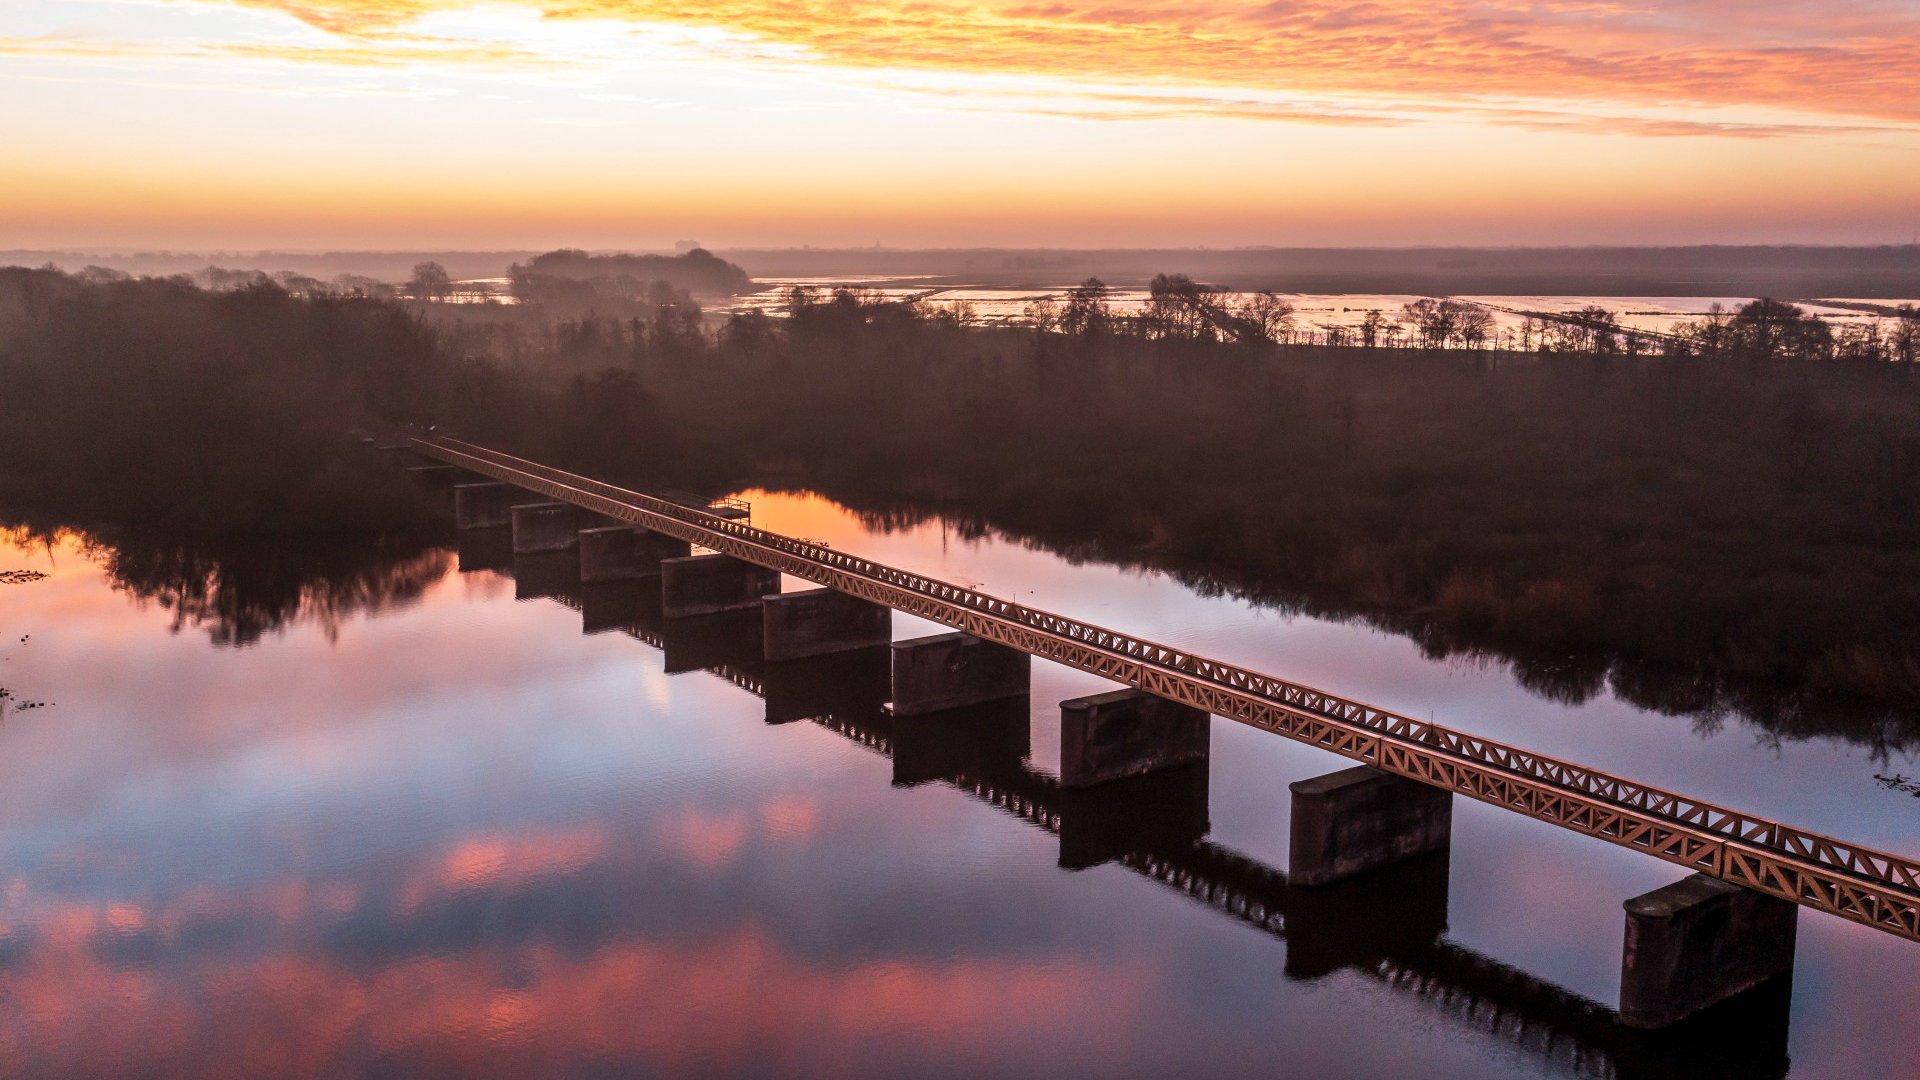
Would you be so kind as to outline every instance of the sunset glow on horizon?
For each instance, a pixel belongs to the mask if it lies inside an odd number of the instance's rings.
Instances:
[[[661,247],[691,236],[711,245],[1070,246],[1782,242],[1908,243],[1920,222],[1920,4],[1413,0],[1077,5],[987,0],[904,0],[864,5],[736,0],[701,5],[630,0],[28,0],[0,10],[0,247]]]

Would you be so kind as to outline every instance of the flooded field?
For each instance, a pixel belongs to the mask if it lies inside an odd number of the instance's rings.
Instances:
[[[709,317],[754,311],[784,317],[790,289],[807,289],[823,300],[839,288],[855,289],[870,297],[964,309],[975,324],[1029,325],[1032,305],[1045,301],[1063,305],[1075,281],[1028,288],[956,283],[949,277],[929,274],[872,278],[853,276],[811,276],[763,280],[758,291],[710,304]],[[1673,333],[1679,325],[1703,318],[1717,307],[1728,314],[1757,298],[1752,296],[1488,295],[1452,297],[1487,309],[1493,320],[1489,344],[1519,348],[1527,318],[1554,318],[1596,307],[1612,315],[1621,328],[1659,335]],[[1309,342],[1356,333],[1372,312],[1391,322],[1406,322],[1405,307],[1424,298],[1418,293],[1277,293],[1293,310],[1296,337]],[[1920,305],[1920,300],[1798,299],[1795,304],[1838,330],[1852,325],[1878,324],[1883,331],[1891,327],[1893,310],[1902,304]],[[456,281],[448,300],[457,304],[516,303],[507,277]],[[1117,315],[1139,314],[1149,306],[1150,294],[1146,288],[1119,286],[1111,289],[1106,302]],[[1223,290],[1216,295],[1222,306],[1235,307],[1251,294]]]
[[[870,281],[848,278],[800,278],[768,282],[766,291],[738,298],[727,311],[760,310],[775,315],[783,314],[785,291],[795,287],[814,289],[825,295],[840,287],[860,288],[896,301],[921,300],[934,304],[966,304],[980,323],[1026,324],[1028,306],[1043,299],[1062,304],[1074,282],[1041,288],[978,287],[896,279]],[[1614,315],[1621,327],[1657,333],[1672,332],[1676,324],[1704,317],[1717,305],[1729,313],[1756,298],[1746,296],[1474,295],[1455,298],[1490,308],[1497,333],[1518,332],[1528,315],[1563,315],[1596,306]],[[1280,298],[1293,307],[1297,326],[1302,332],[1356,331],[1371,311],[1391,320],[1402,319],[1404,307],[1423,298],[1416,294],[1279,293]],[[1901,301],[1841,301],[1831,304],[1804,300],[1797,305],[1838,327],[1859,322],[1885,321],[1886,316],[1868,308],[1897,306]],[[1109,304],[1116,313],[1133,314],[1145,309],[1150,297],[1147,289],[1116,287],[1109,296]],[[1244,300],[1247,294],[1228,291],[1218,296],[1229,307]]]

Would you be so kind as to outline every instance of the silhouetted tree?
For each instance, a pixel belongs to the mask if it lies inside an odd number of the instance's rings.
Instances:
[[[1112,329],[1112,317],[1109,301],[1111,290],[1099,278],[1089,278],[1080,285],[1068,290],[1066,301],[1060,316],[1060,330],[1070,335],[1090,337],[1106,334]]]
[[[1294,307],[1270,291],[1260,291],[1248,295],[1235,310],[1233,314],[1262,340],[1269,343],[1280,343],[1290,339],[1295,327]]]
[[[1168,568],[1197,583],[1411,633],[1436,654],[1458,649],[1521,657],[1530,683],[1552,693],[1590,693],[1601,682],[1636,701],[1731,701],[1739,680],[1766,680],[1777,703],[1822,691],[1920,705],[1920,437],[1920,390],[1902,364],[1798,362],[1790,351],[1763,365],[1700,354],[1608,365],[1554,352],[1489,376],[1481,357],[1280,346],[1252,364],[1238,345],[1186,342],[1170,367],[1166,342],[1084,329],[1110,313],[1105,290],[1076,289],[1074,334],[1002,326],[961,330],[936,310],[852,289],[790,305],[786,320],[744,314],[708,336],[693,305],[674,301],[623,319],[507,308],[471,322],[423,320],[400,304],[331,296],[295,297],[272,285],[216,294],[175,279],[90,283],[54,271],[0,271],[0,386],[20,407],[0,427],[0,509],[32,500],[179,528],[253,533],[389,521],[397,513],[342,452],[342,430],[411,418],[634,487],[720,488],[793,478],[839,498],[912,510],[937,497],[947,513],[1076,553]],[[1883,341],[1912,321],[1882,323]]]
[[[1480,306],[1450,299],[1422,298],[1403,306],[1403,315],[1411,325],[1420,345],[1427,348],[1443,348],[1455,342],[1465,342],[1470,334],[1476,342],[1483,341],[1493,325],[1490,313]]]
[[[1378,309],[1369,309],[1363,317],[1359,328],[1362,346],[1371,349],[1380,344],[1387,321]]]
[[[1478,305],[1470,305],[1464,307],[1456,316],[1455,332],[1461,344],[1470,349],[1479,349],[1484,345],[1495,324],[1492,312]]]
[[[524,264],[515,264],[508,270],[514,295],[523,301],[559,306],[646,304],[655,307],[682,301],[678,298],[732,296],[752,291],[753,283],[744,270],[698,247],[673,256],[648,254],[592,255],[580,249],[561,249],[541,255]],[[654,294],[656,286],[665,286],[667,295]]]
[[[1060,306],[1050,297],[1042,297],[1027,304],[1023,311],[1023,318],[1043,337],[1059,330],[1061,318]]]
[[[1888,347],[1891,359],[1905,365],[1912,365],[1920,360],[1920,308],[1908,303],[1896,309],[1896,318],[1888,336]]]
[[[1178,340],[1213,339],[1213,325],[1208,312],[1209,290],[1184,274],[1158,274],[1150,282],[1148,303],[1143,316],[1143,326],[1148,336]]]
[[[1820,359],[1832,355],[1833,338],[1830,327],[1822,320],[1793,305],[1762,297],[1744,305],[1735,312],[1727,327],[1729,346],[1733,352],[1750,360],[1786,359]]]
[[[424,302],[431,302],[443,299],[451,293],[451,279],[444,267],[437,262],[427,261],[416,265],[413,270],[409,288],[414,299]]]

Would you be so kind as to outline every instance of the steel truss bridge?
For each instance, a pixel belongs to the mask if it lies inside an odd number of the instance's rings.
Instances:
[[[1786,1075],[1785,1000],[1756,1003],[1715,1031],[1688,1033],[1685,1054],[1676,1058],[1674,1042],[1620,1025],[1614,1009],[1445,937],[1446,865],[1409,875],[1403,863],[1367,898],[1344,895],[1330,902],[1344,913],[1336,927],[1302,914],[1303,896],[1281,871],[1208,838],[1165,837],[1136,820],[1110,830],[1098,856],[1220,915],[1287,943],[1287,977],[1311,979],[1346,971],[1416,1000],[1447,1020],[1536,1056],[1557,1072],[1587,1080],[1760,1080]],[[988,745],[908,784],[944,784],[1048,835],[1063,836],[1072,812],[1057,781],[999,745]],[[886,760],[896,757],[899,739],[884,708],[885,690],[835,693],[800,718]],[[705,666],[681,669],[710,675],[762,698],[768,693],[757,622],[735,621],[726,643],[707,650]],[[641,601],[633,620],[585,629],[590,633],[618,630],[664,653],[672,650],[657,608]],[[578,612],[591,585],[536,594]],[[1744,1028],[1731,1037],[1726,1030],[1748,1020],[1778,1039],[1756,1039]],[[1304,893],[1309,911],[1329,909],[1316,890]],[[1303,973],[1295,973],[1294,953],[1313,953]],[[1399,904],[1380,904],[1379,890],[1390,891]],[[1138,802],[1139,793],[1129,791],[1121,800]],[[1413,931],[1395,921],[1411,916]]]
[[[1748,1006],[1712,1031],[1690,1030],[1679,1047],[1671,1039],[1621,1026],[1613,1009],[1445,937],[1445,864],[1408,876],[1403,863],[1382,886],[1398,900],[1382,912],[1379,898],[1336,897],[1330,903],[1344,913],[1337,926],[1322,925],[1329,904],[1310,891],[1306,907],[1324,914],[1302,920],[1303,894],[1289,885],[1287,874],[1208,838],[1163,837],[1135,823],[1122,825],[1099,856],[1220,915],[1287,943],[1288,977],[1309,979],[1347,971],[1411,998],[1449,1021],[1538,1057],[1556,1071],[1586,1080],[1758,1080],[1784,1076],[1788,1067],[1785,993]],[[1062,835],[1071,812],[1057,781],[996,744],[911,783],[942,783],[1049,835]],[[897,735],[884,709],[884,689],[818,706],[805,720],[885,759],[897,755]],[[749,633],[711,652],[700,671],[764,698],[768,692],[758,633]],[[616,629],[666,653],[671,647],[657,612],[642,601],[636,620],[598,628]],[[582,595],[563,591],[539,594],[570,609],[582,609]],[[1302,946],[1311,956],[1303,974],[1294,974],[1294,954]],[[1395,920],[1411,915],[1416,927],[1411,934]],[[1752,1029],[1778,1036],[1754,1038]]]
[[[1745,1030],[1690,1033],[1696,1045],[1678,1048],[1645,1032],[1622,1027],[1614,1010],[1462,944],[1439,937],[1361,948],[1359,955],[1338,957],[1336,965],[1411,997],[1466,1028],[1507,1041],[1569,1075],[1596,1080],[1672,1080],[1738,1076],[1746,1080],[1786,1075],[1785,1023],[1763,1019],[1763,1030],[1778,1031],[1778,1046]],[[1296,946],[1294,922],[1302,898],[1283,872],[1209,839],[1149,845],[1115,856],[1113,862],[1226,917]],[[940,781],[1047,833],[1061,833],[1063,812],[1058,781],[1021,763],[984,764],[954,772]],[[836,714],[813,718],[814,723],[884,757],[894,750],[884,720]],[[1769,1007],[1763,1003],[1743,1016],[1764,1015]],[[1423,883],[1401,882],[1417,890]]]
[[[1839,840],[1622,777],[1379,708],[1309,687],[914,573],[448,437],[412,439],[413,452],[621,521],[907,613],[1406,777],[1907,939],[1920,941],[1920,862]]]

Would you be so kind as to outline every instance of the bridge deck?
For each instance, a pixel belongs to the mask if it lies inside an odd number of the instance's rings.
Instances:
[[[1834,839],[1628,779],[1378,708],[1298,684],[847,554],[458,440],[443,437],[414,440],[415,452],[543,495],[924,618],[1407,777],[1890,933],[1920,942],[1920,862]]]
[[[1577,1076],[1621,1078],[1620,1062],[1630,1060],[1640,1045],[1637,1034],[1619,1025],[1615,1011],[1457,943],[1437,938],[1418,947],[1389,950],[1361,962],[1353,970],[1416,996],[1475,1027],[1502,1035]],[[1289,940],[1288,919],[1294,896],[1286,874],[1204,838],[1179,848],[1132,851],[1117,858],[1118,863],[1209,908],[1282,940]],[[944,778],[955,788],[1050,834],[1062,829],[1058,781],[1022,766],[985,772],[960,771]],[[882,755],[892,756],[892,742],[884,729],[852,718],[825,716],[813,722]],[[1764,1068],[1755,1075],[1775,1075]]]

